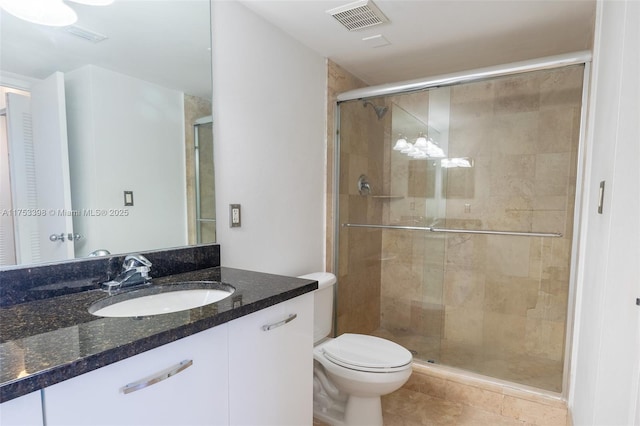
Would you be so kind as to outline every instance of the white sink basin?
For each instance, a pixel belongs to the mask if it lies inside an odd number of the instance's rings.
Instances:
[[[94,315],[105,317],[133,317],[157,315],[192,309],[217,302],[230,296],[236,290],[231,286],[216,282],[199,281],[201,282],[191,282],[179,283],[163,286],[152,285],[138,290],[134,290],[118,294],[98,301],[89,307],[89,312]]]

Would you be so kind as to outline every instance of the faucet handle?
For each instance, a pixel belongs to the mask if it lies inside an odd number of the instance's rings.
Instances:
[[[127,255],[124,260],[123,265],[123,269],[126,270],[136,267],[142,266],[148,268],[152,267],[152,264],[147,258],[140,254],[134,254],[132,255]]]

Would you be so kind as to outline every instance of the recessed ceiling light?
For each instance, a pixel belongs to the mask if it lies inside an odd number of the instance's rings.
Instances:
[[[50,26],[65,26],[73,24],[77,19],[77,15],[73,9],[63,3],[62,0],[0,0],[0,8],[17,17],[32,23]]]

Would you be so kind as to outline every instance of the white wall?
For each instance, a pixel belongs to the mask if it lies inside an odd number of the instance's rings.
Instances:
[[[213,101],[217,230],[223,265],[273,273],[292,275],[324,270],[324,189],[325,185],[326,73],[325,59],[302,45],[237,2],[214,1],[212,9],[213,63]],[[240,203],[242,207],[242,228],[229,228],[229,207],[230,203]]]
[[[128,216],[91,217],[82,215],[74,218],[74,231],[85,237],[76,243],[76,256],[85,256],[93,250],[103,248],[115,253],[138,251],[160,247],[173,247],[187,244],[186,217],[186,178],[184,152],[184,116],[183,93],[91,65],[65,74],[67,108],[72,204],[74,210],[93,209],[125,209]],[[134,206],[124,206],[124,190],[134,191]]]
[[[581,236],[576,317],[570,384],[569,404],[575,425],[627,425],[638,424],[640,364],[640,307],[634,303],[640,295],[640,21],[640,2],[634,0],[598,2],[588,133],[591,149],[587,158],[586,194],[583,209],[586,225]],[[606,181],[603,214],[597,214],[599,182]]]

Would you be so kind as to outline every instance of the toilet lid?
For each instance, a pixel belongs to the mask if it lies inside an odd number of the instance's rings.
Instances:
[[[339,365],[349,368],[362,371],[387,372],[396,370],[406,366],[412,362],[412,354],[405,348],[391,341],[373,336],[357,334],[344,334],[326,343],[323,348],[323,352],[326,358]]]

